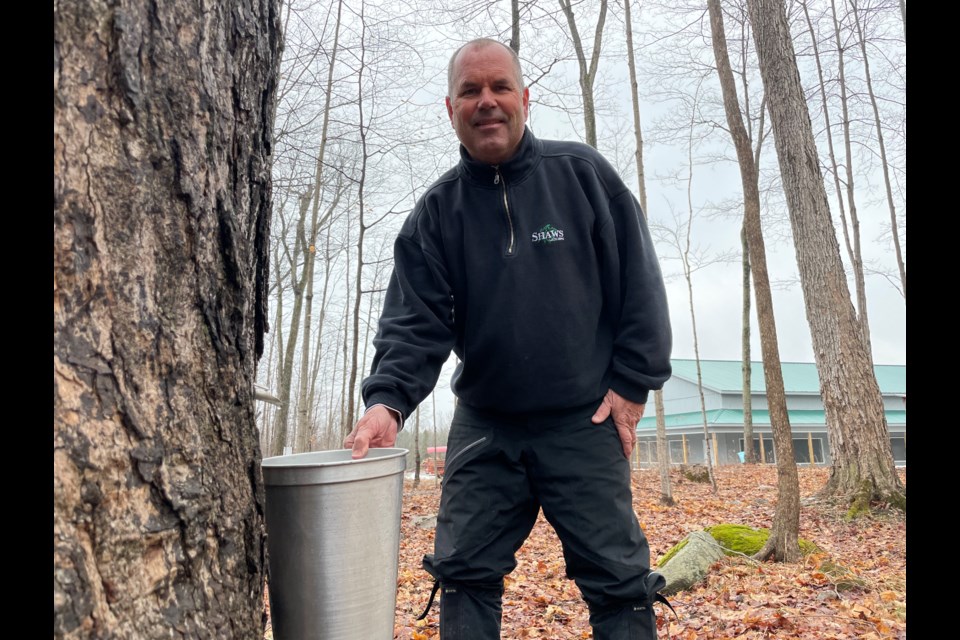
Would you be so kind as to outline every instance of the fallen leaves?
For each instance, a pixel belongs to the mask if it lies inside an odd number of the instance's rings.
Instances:
[[[826,483],[828,469],[799,467],[801,499],[800,536],[817,544],[823,552],[795,564],[759,563],[740,556],[722,559],[699,586],[670,598],[679,620],[666,607],[656,606],[660,640],[710,640],[778,638],[793,640],[906,640],[906,521],[903,513],[891,511],[846,523],[843,509],[825,504],[812,497]],[[739,465],[715,469],[720,493],[713,495],[707,483],[673,482],[674,507],[659,505],[659,475],[656,469],[634,472],[634,506],[650,544],[652,561],[689,533],[723,521],[770,528],[776,497],[776,470],[773,466]],[[502,637],[511,639],[586,640],[592,637],[586,608],[574,583],[566,578],[561,546],[549,524],[541,517],[517,556],[517,569],[505,579]],[[415,621],[427,603],[434,580],[420,567],[424,553],[432,553],[434,530],[417,528],[413,518],[437,513],[440,487],[424,482],[415,490],[409,482],[405,487],[394,639],[399,640],[435,640],[439,638],[439,607],[436,601],[425,620]],[[863,586],[842,592],[823,566],[841,565],[863,582]]]

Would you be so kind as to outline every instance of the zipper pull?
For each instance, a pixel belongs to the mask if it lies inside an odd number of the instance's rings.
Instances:
[[[500,183],[500,175],[498,165],[494,166],[495,171],[495,175],[494,184],[497,185]]]

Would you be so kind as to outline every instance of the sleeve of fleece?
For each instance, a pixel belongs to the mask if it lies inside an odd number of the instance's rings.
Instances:
[[[649,230],[639,204],[630,192],[626,190],[611,201],[611,212],[614,225],[619,263],[621,312],[613,356],[613,373],[610,385],[617,393],[635,402],[646,402],[649,391],[661,389],[671,374],[670,358],[672,346],[672,337],[666,293],[661,271]]]
[[[452,298],[445,268],[441,260],[427,250],[414,238],[402,235],[397,238],[394,248],[395,263],[386,294],[377,334],[374,340],[375,354],[370,375],[362,382],[362,394],[366,407],[379,403],[398,409],[406,419],[435,386],[441,369],[454,345],[454,334]]]

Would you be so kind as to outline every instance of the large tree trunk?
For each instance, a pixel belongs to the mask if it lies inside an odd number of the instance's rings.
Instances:
[[[851,501],[854,513],[868,507],[870,499],[885,500],[905,509],[905,493],[894,467],[881,395],[848,290],[823,183],[816,148],[782,0],[747,0],[761,68],[793,234],[807,317],[810,326],[833,459],[830,477],[822,493],[827,496],[840,496]]]
[[[272,119],[280,41],[276,2],[192,3],[173,0],[161,3],[62,1],[54,6],[54,638],[262,638],[265,543],[262,518],[264,497],[253,405],[253,383],[266,325]]]
[[[766,262],[760,212],[759,178],[749,136],[743,121],[736,91],[736,85],[728,55],[722,13],[718,0],[707,0],[712,32],[712,40],[728,126],[736,149],[741,177],[744,200],[744,227],[754,279],[768,409],[777,459],[778,481],[778,498],[768,541],[756,556],[761,561],[772,555],[778,561],[794,562],[801,557],[798,542],[800,509],[798,476],[795,460],[780,360],[773,304]],[[745,445],[752,449],[752,436]],[[745,388],[745,397],[749,397],[749,388]]]

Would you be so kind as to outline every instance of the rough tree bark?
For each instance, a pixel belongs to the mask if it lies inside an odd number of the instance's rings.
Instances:
[[[798,541],[800,508],[798,475],[794,454],[780,359],[772,297],[767,269],[760,213],[759,179],[750,139],[743,121],[736,91],[736,85],[728,55],[720,0],[707,0],[711,26],[713,48],[720,80],[726,117],[737,155],[741,177],[744,200],[744,225],[754,283],[768,408],[777,461],[778,481],[777,501],[768,541],[755,557],[761,561],[771,556],[779,561],[795,562],[801,556]],[[744,444],[752,449],[752,439]]]
[[[262,638],[265,547],[260,453],[254,416],[253,380],[265,333],[273,111],[280,41],[276,1],[196,4],[179,0],[156,3],[63,0],[54,5],[54,638]]]
[[[878,498],[906,510],[905,490],[895,471],[882,400],[847,285],[821,173],[812,127],[801,85],[783,0],[747,0],[769,110],[793,234],[807,317],[810,326],[833,459],[830,475],[821,495],[841,497],[850,501],[852,516],[869,507],[870,501]]]

